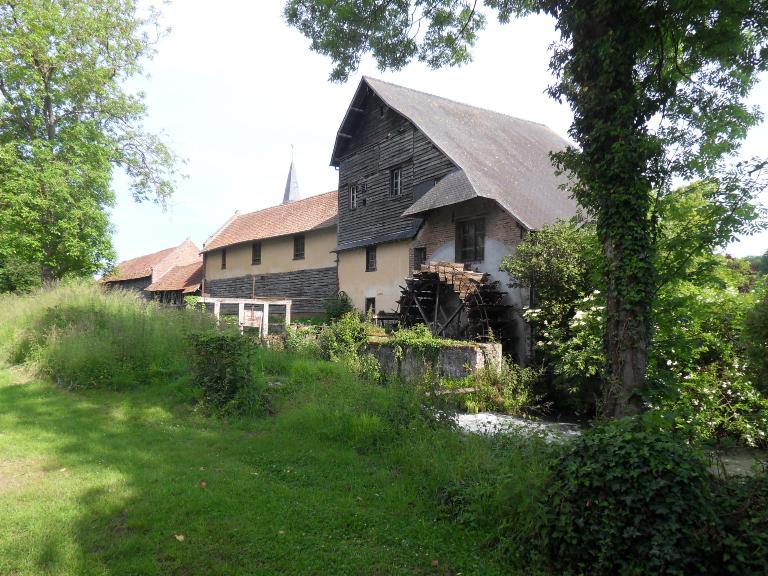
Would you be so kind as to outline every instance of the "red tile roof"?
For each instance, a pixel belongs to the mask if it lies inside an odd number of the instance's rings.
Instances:
[[[165,257],[172,253],[178,247],[172,247],[151,254],[145,255],[132,259],[120,262],[113,274],[102,279],[103,282],[113,282],[130,280],[140,278],[147,277],[152,275],[152,268],[162,261]]]
[[[177,291],[181,290],[184,293],[190,293],[198,290],[202,281],[203,275],[203,266],[202,261],[184,266],[176,266],[169,271],[158,280],[145,289],[148,291]]]
[[[212,236],[204,246],[203,252],[209,251],[231,245],[257,240],[294,234],[336,226],[338,218],[338,192],[334,191],[246,214],[237,214]]]

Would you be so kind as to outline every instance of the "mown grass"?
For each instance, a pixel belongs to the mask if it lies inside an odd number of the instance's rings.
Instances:
[[[18,367],[0,367],[0,574],[484,574],[532,574],[518,539],[527,522],[535,524],[537,486],[546,469],[543,444],[511,438],[503,442],[461,434],[439,418],[413,386],[363,384],[344,366],[288,353],[259,349],[253,357],[256,378],[270,393],[275,415],[261,418],[210,418],[197,408],[186,371],[183,335],[203,321],[141,306],[126,295],[104,295],[92,287],[62,288],[28,298],[6,299],[0,309],[0,357]],[[112,355],[121,377],[94,378],[72,388],[59,374],[73,374],[91,355],[101,359]],[[139,347],[124,345],[142,331],[145,339]],[[141,364],[148,359],[164,371],[146,372]],[[50,309],[68,322],[50,325]],[[72,361],[62,350],[77,351]],[[145,313],[153,326],[138,320]]]

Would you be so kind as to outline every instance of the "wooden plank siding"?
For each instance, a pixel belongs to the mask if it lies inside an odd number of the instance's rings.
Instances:
[[[387,106],[372,92],[368,97],[344,153],[339,162],[339,210],[338,243],[341,248],[349,244],[407,234],[414,226],[414,219],[401,217],[402,213],[439,178],[456,169],[454,163],[435,147],[429,139],[405,118]],[[401,195],[396,197],[390,196],[390,181],[392,169],[402,168]],[[359,185],[357,208],[350,209],[349,185]]]

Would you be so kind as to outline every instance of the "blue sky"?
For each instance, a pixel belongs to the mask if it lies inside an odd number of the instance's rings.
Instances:
[[[147,76],[132,80],[129,89],[144,91],[149,110],[145,125],[149,131],[162,132],[167,143],[186,161],[176,191],[166,211],[149,202],[138,204],[131,199],[125,178],[118,173],[115,180],[118,202],[111,215],[119,261],[179,244],[188,236],[199,246],[237,210],[248,213],[281,202],[293,146],[300,187],[304,196],[336,189],[338,173],[329,164],[336,132],[362,74],[546,124],[565,137],[572,117],[569,107],[553,100],[543,92],[554,81],[548,71],[548,46],[557,39],[552,19],[533,16],[501,27],[491,19],[473,51],[474,61],[465,67],[433,71],[416,63],[399,72],[378,72],[372,62],[365,59],[359,73],[344,84],[329,83],[330,61],[309,51],[308,41],[282,21],[282,0],[217,0],[181,0],[163,7],[164,23],[173,29],[157,46],[157,55],[145,68]],[[741,152],[746,157],[768,154],[768,127],[764,124],[752,130]],[[738,256],[763,253],[768,247],[768,232],[733,244],[727,251]],[[768,78],[763,78],[751,97],[752,104],[768,103]]]

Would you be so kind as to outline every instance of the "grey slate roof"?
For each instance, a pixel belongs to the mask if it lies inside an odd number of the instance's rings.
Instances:
[[[301,199],[297,177],[296,169],[292,160],[290,165],[284,193],[283,204],[286,204]]]
[[[404,216],[414,216],[433,209],[454,204],[475,198],[477,195],[468,178],[463,170],[455,170],[442,178],[402,214]]]
[[[530,229],[537,229],[560,218],[568,219],[577,213],[577,202],[560,188],[566,178],[556,176],[549,158],[549,152],[563,150],[569,143],[544,125],[464,104],[364,76],[353,101],[353,106],[367,86],[390,107],[409,120],[461,169],[463,175],[455,172],[445,177],[403,214],[412,215],[474,197],[483,197],[495,200],[524,226]],[[338,136],[331,164],[337,165],[347,140]],[[348,113],[338,133],[350,133],[355,116]]]
[[[380,244],[402,240],[410,239],[416,236],[423,222],[423,218],[409,218],[410,222],[406,229],[395,233],[384,234],[365,239],[343,242],[339,242],[335,251],[340,252],[367,246],[372,246]]]

